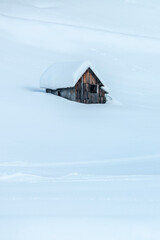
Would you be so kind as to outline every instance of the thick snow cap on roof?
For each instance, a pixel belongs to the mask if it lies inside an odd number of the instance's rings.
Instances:
[[[56,89],[60,88],[73,87],[88,68],[91,68],[92,70],[99,79],[101,81],[103,80],[97,72],[95,68],[89,61],[84,61],[86,62],[59,62],[55,63],[48,68],[42,75],[40,81],[40,87],[43,88]],[[106,87],[105,90],[107,90]]]

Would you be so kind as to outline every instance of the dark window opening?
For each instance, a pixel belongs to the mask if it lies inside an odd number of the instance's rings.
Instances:
[[[97,93],[97,85],[95,85],[91,84],[90,87],[90,92],[93,93]]]
[[[58,96],[62,96],[60,94],[60,91],[58,91]]]

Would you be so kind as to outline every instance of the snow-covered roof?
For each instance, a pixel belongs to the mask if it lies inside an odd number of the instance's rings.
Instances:
[[[92,70],[99,79],[101,82],[102,80],[102,79],[99,74],[95,68],[89,61],[84,61],[86,62],[59,62],[55,63],[48,68],[42,75],[40,81],[40,87],[42,88],[46,88],[53,89],[69,87],[73,87],[88,68],[91,68]]]

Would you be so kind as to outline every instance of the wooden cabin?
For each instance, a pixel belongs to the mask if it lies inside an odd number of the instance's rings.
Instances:
[[[53,65],[42,75],[41,82],[41,87],[45,88],[47,93],[50,93],[70,100],[82,103],[91,104],[102,103],[106,103],[107,100],[105,94],[108,94],[108,91],[105,89],[103,84],[100,79],[99,75],[92,65],[88,62],[80,63],[76,63],[69,62],[65,63],[57,63]]]

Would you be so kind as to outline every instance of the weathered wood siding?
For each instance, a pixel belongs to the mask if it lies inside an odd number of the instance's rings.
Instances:
[[[76,101],[75,91],[75,87],[71,87],[69,88],[62,88],[54,90],[50,89],[46,89],[47,94],[48,93],[51,93],[55,95],[60,96],[67,99],[74,101]]]
[[[70,100],[88,104],[95,103],[104,103],[106,102],[105,91],[101,88],[103,85],[97,77],[90,68],[89,68],[77,82],[75,86],[74,87],[62,88],[54,90],[50,89],[46,89],[46,92],[51,93],[55,95],[63,97]]]
[[[75,89],[76,101],[79,102],[90,104],[91,103],[104,103],[106,102],[105,91],[102,89],[100,88],[103,86],[99,79],[96,76],[90,68],[83,74],[83,75],[76,84],[75,87]],[[93,93],[91,90],[91,86],[93,85],[93,86],[95,85],[97,89],[97,91]]]

